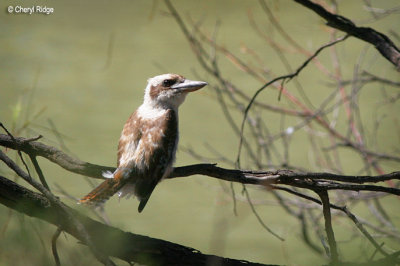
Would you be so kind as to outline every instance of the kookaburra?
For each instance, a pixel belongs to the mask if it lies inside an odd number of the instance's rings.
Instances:
[[[117,169],[113,172],[103,174],[107,179],[79,201],[83,203],[96,205],[103,203],[118,191],[119,197],[135,195],[140,201],[138,212],[142,211],[155,187],[161,180],[170,174],[175,158],[179,135],[178,126],[178,108],[183,102],[188,93],[198,90],[205,86],[206,82],[189,80],[177,74],[164,74],[149,79],[145,92],[143,104],[129,117],[123,128],[119,142],[118,151]]]

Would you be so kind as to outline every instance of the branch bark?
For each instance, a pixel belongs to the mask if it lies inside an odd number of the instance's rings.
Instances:
[[[212,255],[203,254],[198,250],[170,242],[124,231],[101,223],[90,218],[63,204],[63,207],[73,214],[75,219],[83,224],[92,241],[92,245],[99,251],[107,255],[119,258],[130,263],[135,262],[146,265],[206,265],[211,262],[220,265],[266,265],[264,264],[252,263],[247,261],[224,258]],[[56,226],[62,230],[73,236],[87,246],[87,244],[85,240],[62,208],[52,203],[45,197],[37,193],[31,191],[19,185],[4,177],[0,176],[0,203],[10,208],[32,217],[38,218]]]
[[[327,21],[327,25],[331,27],[342,31],[361,40],[365,41],[375,46],[375,47],[380,53],[383,56],[389,61],[400,71],[400,51],[392,41],[385,35],[369,27],[358,27],[349,19],[345,17],[331,13],[325,9],[320,5],[312,2],[308,0],[293,0],[296,2],[310,9],[316,13]]]
[[[102,171],[112,171],[116,169],[112,167],[106,167],[85,162],[74,158],[66,154],[57,148],[46,145],[40,142],[36,141],[37,138],[29,139],[18,137],[12,138],[8,135],[0,134],[0,146],[2,146],[16,150],[19,150],[27,154],[34,156],[38,156],[43,157],[71,172],[95,178],[102,178]]]

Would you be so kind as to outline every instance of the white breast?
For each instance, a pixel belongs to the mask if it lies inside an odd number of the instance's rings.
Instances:
[[[163,108],[154,106],[145,102],[138,108],[137,113],[138,111],[138,116],[143,119],[156,119],[165,114],[167,110]]]

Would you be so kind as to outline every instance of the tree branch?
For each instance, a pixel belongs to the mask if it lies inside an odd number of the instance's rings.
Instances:
[[[400,195],[400,189],[391,187],[371,185],[357,185],[355,184],[376,183],[391,180],[400,180],[400,171],[376,176],[367,175],[361,176],[340,175],[329,173],[323,173],[298,172],[287,170],[260,171],[227,169],[219,167],[214,164],[196,164],[180,167],[175,167],[169,178],[187,177],[195,175],[203,175],[223,180],[245,184],[251,184],[267,186],[274,184],[280,184],[309,189],[322,188],[329,190],[373,191],[384,192],[396,195]],[[88,163],[72,157],[57,149],[39,142],[20,137],[13,139],[6,135],[0,133],[0,145],[9,148],[19,150],[30,155],[41,156],[71,172],[95,178],[103,179],[102,172],[107,171],[114,171],[115,168]]]
[[[158,265],[161,260],[181,258],[179,262],[167,262],[176,265],[184,265],[190,262],[222,261],[223,265],[240,265],[245,262],[222,258],[211,255],[205,255],[196,250],[169,242],[121,231],[91,219],[62,204],[62,208],[50,202],[46,197],[22,187],[7,179],[0,176],[0,203],[10,208],[31,216],[44,220],[57,226],[62,230],[70,234],[85,243],[84,238],[72,223],[65,210],[84,226],[94,246],[97,250],[110,256],[114,256],[129,262],[133,261],[150,265]],[[362,178],[371,182],[376,182],[393,179],[399,179],[400,172],[379,176],[342,176],[325,173],[301,173],[296,173],[288,170],[268,171],[248,171],[224,169],[211,164],[199,164],[176,168],[170,178],[184,177],[196,174],[201,174],[225,180],[249,184],[262,184],[280,179],[284,182],[292,177],[302,180],[325,177],[341,180],[346,179],[359,183]],[[378,261],[397,261],[398,253],[386,257]],[[342,210],[342,208],[328,203],[331,208]],[[121,243],[123,248],[117,248],[114,243]],[[92,173],[93,169],[89,167],[88,173]],[[99,166],[102,170],[110,167]],[[41,143],[40,148],[48,147]],[[82,162],[81,165],[93,165]],[[253,263],[247,265],[262,265]],[[66,155],[59,157],[65,159]],[[314,190],[317,187],[310,187]],[[46,153],[41,151],[42,155]],[[80,169],[85,172],[84,168]]]
[[[327,25],[342,31],[350,35],[367,42],[375,46],[375,47],[380,53],[383,56],[395,66],[399,72],[400,70],[400,51],[392,41],[385,35],[371,28],[367,27],[357,27],[352,21],[345,17],[331,13],[325,9],[320,5],[312,2],[308,0],[293,0],[296,2],[312,10],[327,21]]]
[[[74,216],[64,204],[55,196],[41,184],[36,181],[30,176],[29,172],[25,173],[18,165],[5,154],[0,150],[0,160],[2,161],[19,176],[43,194],[48,201],[52,204],[56,206],[64,212],[64,218],[69,221],[72,226],[73,226],[75,231],[79,233],[84,242],[89,246],[92,252],[99,261],[105,265],[109,266],[116,265],[107,257],[105,257],[103,253],[101,253],[94,247],[93,242],[86,230],[85,226],[77,220]],[[20,153],[20,151],[17,152]]]
[[[66,154],[60,150],[54,147],[48,146],[42,143],[36,141],[35,142],[36,138],[32,139],[33,140],[20,137],[15,137],[13,138],[7,135],[0,134],[0,146],[2,146],[16,150],[19,150],[25,153],[30,155],[43,157],[71,172],[95,178],[102,178],[102,171],[114,171],[116,168],[102,166],[89,163],[80,160],[72,157]]]
[[[96,249],[106,255],[119,258],[129,263],[134,262],[147,265],[206,265],[211,261],[221,265],[265,265],[239,260],[229,259],[216,256],[203,254],[199,251],[191,248],[170,242],[122,231],[122,230],[104,224],[85,216],[63,204],[64,209],[52,203],[45,197],[37,193],[31,191],[15,183],[4,177],[0,176],[0,203],[10,208],[25,214],[45,221],[59,227],[62,230],[73,236],[86,245],[87,243],[70,219],[64,208],[73,214],[74,218],[84,225],[86,230]]]
[[[332,263],[336,265],[339,260],[338,255],[337,246],[336,242],[332,225],[331,212],[330,207],[330,203],[328,194],[326,190],[315,190],[315,191],[319,196],[321,200],[323,208],[323,212],[325,223],[325,228],[330,249],[330,255]]]

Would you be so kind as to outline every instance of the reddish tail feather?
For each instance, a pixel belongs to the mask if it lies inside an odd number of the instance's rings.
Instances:
[[[122,178],[120,178],[120,172],[116,172],[118,173],[114,173],[114,178],[107,179],[80,200],[79,203],[90,205],[96,205],[104,203],[106,201],[117,192],[121,189],[124,184],[124,182],[122,182]]]

